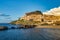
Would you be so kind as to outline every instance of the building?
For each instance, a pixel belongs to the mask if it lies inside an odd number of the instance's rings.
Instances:
[[[32,21],[39,22],[41,24],[47,23],[48,24],[52,24],[57,21],[60,21],[60,16],[48,15],[43,14],[41,11],[33,11],[35,12],[30,12],[25,14],[24,16],[19,19],[21,20]]]
[[[21,18],[21,20],[24,19],[24,20],[35,21],[42,21],[42,19],[43,15],[41,11],[36,11],[34,12],[26,13],[24,17]]]
[[[43,19],[45,20],[43,21],[49,24],[51,24],[57,21],[60,21],[59,18],[60,20],[59,16],[49,15],[42,15],[45,17]]]

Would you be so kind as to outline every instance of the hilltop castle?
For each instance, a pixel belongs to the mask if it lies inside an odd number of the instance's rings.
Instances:
[[[41,11],[36,11],[34,12],[26,13],[24,17],[21,18],[21,20],[24,19],[24,20],[35,21],[42,21],[42,19],[43,15]]]
[[[25,19],[23,20],[34,21],[43,22],[44,23],[45,22],[49,24],[53,23],[57,21],[60,21],[60,17],[58,16],[50,15],[46,15],[44,14],[40,11],[36,11],[32,12],[26,13],[23,17],[22,16],[20,20]]]

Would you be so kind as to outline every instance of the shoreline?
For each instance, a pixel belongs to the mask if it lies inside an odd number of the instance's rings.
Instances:
[[[11,27],[11,29],[29,29],[29,28],[53,28],[54,29],[55,28],[55,29],[60,29],[60,25],[21,25],[17,27]],[[7,28],[7,29],[9,29],[7,26],[3,26],[4,27],[0,26],[0,31],[2,29],[3,30]],[[6,27],[6,28],[5,28]]]
[[[56,28],[60,29],[60,25],[38,25],[38,26],[34,28]]]

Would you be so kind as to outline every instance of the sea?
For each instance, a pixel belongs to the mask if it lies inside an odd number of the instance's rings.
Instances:
[[[11,29],[0,31],[0,40],[60,40],[60,29],[56,29],[55,27],[55,29],[47,28],[31,28],[27,29]],[[7,23],[0,23],[0,26],[6,26],[10,28],[12,27],[16,27],[18,26]]]

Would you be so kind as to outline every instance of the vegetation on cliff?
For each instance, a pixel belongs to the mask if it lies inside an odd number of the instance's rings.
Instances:
[[[10,22],[12,24],[16,24],[17,20]]]

